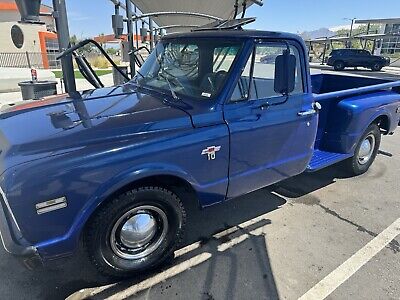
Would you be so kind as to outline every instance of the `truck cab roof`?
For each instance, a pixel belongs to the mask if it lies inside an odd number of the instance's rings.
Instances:
[[[207,30],[195,31],[180,33],[176,33],[168,34],[161,39],[163,40],[185,38],[220,38],[251,39],[288,39],[295,40],[303,44],[303,40],[299,35],[283,32],[266,31],[256,30],[239,30],[235,29],[225,30],[219,30],[215,29],[213,30]]]

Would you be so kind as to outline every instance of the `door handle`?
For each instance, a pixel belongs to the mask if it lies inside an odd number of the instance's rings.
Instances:
[[[307,116],[312,115],[317,113],[317,110],[313,109],[310,109],[310,110],[298,112],[298,116]]]
[[[308,110],[299,112],[298,115],[299,116],[307,116],[315,114],[319,112],[322,108],[321,104],[317,102],[314,102],[312,106],[313,108]]]
[[[257,105],[257,106],[253,108],[253,110],[257,111],[261,111],[259,110],[264,111],[266,110],[271,106],[267,103],[259,105]]]

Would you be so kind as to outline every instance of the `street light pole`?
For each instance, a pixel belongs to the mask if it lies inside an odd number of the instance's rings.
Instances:
[[[353,18],[352,20],[351,18],[351,23],[350,34],[350,38],[352,38],[353,29],[355,18]]]
[[[357,18],[351,18],[353,19],[348,18],[344,18],[344,20],[348,20],[351,21],[351,25],[350,29],[349,38],[348,46],[346,47],[351,48],[352,44],[352,40],[353,34],[354,23],[356,19]]]

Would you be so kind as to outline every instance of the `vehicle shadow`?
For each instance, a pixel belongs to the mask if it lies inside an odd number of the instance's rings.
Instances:
[[[316,172],[304,173],[275,184],[270,187],[271,191],[287,199],[305,204],[317,204],[315,203],[306,203],[317,199],[311,193],[335,183],[339,179],[355,178],[358,177],[353,175],[346,170],[345,162],[341,162],[320,170]],[[372,168],[366,173],[358,176],[369,177],[378,180],[386,173],[386,166],[380,160],[376,160]],[[391,153],[381,150],[379,150],[378,154],[387,157],[392,157]]]
[[[169,262],[157,270],[127,280],[117,281],[98,275],[93,266],[87,262],[86,255],[81,248],[74,257],[63,263],[55,264],[33,272],[25,272],[24,277],[18,280],[26,282],[31,281],[39,290],[38,298],[43,299],[74,299],[102,299],[124,293],[128,296],[136,295],[139,299],[144,295],[154,294],[154,298],[163,297],[167,298],[222,299],[245,298],[253,293],[253,298],[274,299],[279,298],[270,264],[263,228],[272,222],[265,215],[277,209],[286,203],[284,199],[271,192],[270,188],[266,188],[225,203],[201,210],[194,204],[188,206],[187,229],[182,247],[198,242],[201,246]],[[208,259],[200,264],[188,267],[189,273],[184,269],[170,277],[171,270],[186,264],[197,257],[205,254],[209,255]],[[150,282],[149,286],[130,295],[126,290]],[[216,234],[229,228],[235,228],[234,232],[215,238]],[[166,274],[165,282],[154,280],[161,273]],[[255,219],[257,221],[245,226],[238,226],[244,222]],[[97,291],[92,293],[92,287]],[[247,285],[251,281],[251,288]]]
[[[316,172],[307,173],[303,173],[297,176],[290,178],[278,183],[271,186],[271,190],[284,197],[291,198],[299,198],[304,196],[335,183],[336,179],[344,179],[353,177],[344,169],[343,162],[323,169]]]

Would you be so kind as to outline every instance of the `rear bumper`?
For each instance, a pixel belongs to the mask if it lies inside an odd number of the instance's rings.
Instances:
[[[8,203],[2,190],[0,189],[1,198],[0,217],[0,236],[2,244],[6,252],[18,257],[26,268],[32,269],[42,264],[42,260],[36,248],[32,245],[31,245],[24,239],[14,218],[11,211],[9,211]]]

